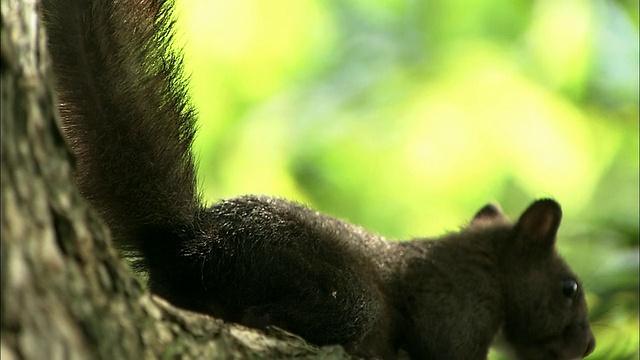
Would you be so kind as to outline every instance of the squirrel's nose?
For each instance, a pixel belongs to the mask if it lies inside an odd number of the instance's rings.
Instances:
[[[596,342],[595,338],[591,330],[589,330],[589,341],[586,348],[584,353],[582,357],[584,358],[593,352],[595,348]]]

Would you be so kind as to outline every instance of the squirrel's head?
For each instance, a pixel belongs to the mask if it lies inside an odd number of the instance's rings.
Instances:
[[[519,358],[527,360],[543,359],[550,360],[563,360],[582,358],[591,353],[595,347],[595,340],[588,321],[586,301],[581,282],[561,257],[557,254],[555,244],[557,231],[560,225],[562,213],[559,204],[552,200],[544,199],[535,202],[523,213],[513,227],[509,242],[505,247],[505,253],[501,256],[504,276],[503,287],[505,298],[505,318],[504,333],[507,340],[513,347]],[[497,216],[489,209],[485,215]]]

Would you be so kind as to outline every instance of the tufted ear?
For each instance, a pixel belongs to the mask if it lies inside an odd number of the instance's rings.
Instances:
[[[470,224],[472,226],[485,223],[489,223],[495,220],[504,219],[504,216],[498,204],[496,203],[490,203],[481,208],[474,216]]]
[[[553,200],[549,199],[542,199],[534,202],[520,217],[516,225],[516,229],[520,238],[524,241],[524,246],[536,246],[553,247],[558,229],[561,221],[562,212],[559,204]]]

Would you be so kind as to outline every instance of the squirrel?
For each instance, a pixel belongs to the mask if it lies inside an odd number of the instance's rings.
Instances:
[[[135,266],[146,271],[150,291],[180,307],[260,330],[272,325],[290,331],[317,345],[338,344],[357,357],[391,359],[407,356],[413,359],[485,359],[496,333],[502,333],[519,360],[584,358],[596,348],[589,322],[583,285],[556,250],[555,242],[562,215],[558,202],[547,198],[535,201],[512,223],[495,204],[484,205],[462,230],[434,239],[428,238],[394,241],[294,202],[266,196],[241,196],[205,206],[196,186],[196,166],[191,147],[196,130],[196,114],[188,99],[180,54],[172,49],[173,22],[171,0],[44,0],[41,5],[65,135],[76,157],[77,180],[80,191],[105,220],[119,249],[135,258]]]

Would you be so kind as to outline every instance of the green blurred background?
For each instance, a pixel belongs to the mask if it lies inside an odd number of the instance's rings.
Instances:
[[[441,234],[462,226],[485,202],[498,201],[509,216],[516,217],[536,197],[554,197],[563,205],[565,215],[559,241],[560,250],[584,281],[598,347],[590,359],[638,359],[638,130],[638,1],[584,0],[425,0],[233,0],[183,1],[178,1],[178,46],[184,50],[187,72],[191,77],[191,92],[200,116],[200,129],[195,148],[200,164],[200,182],[207,201],[248,193],[262,193],[294,199],[394,238]],[[498,350],[491,352],[491,359],[505,358]]]

